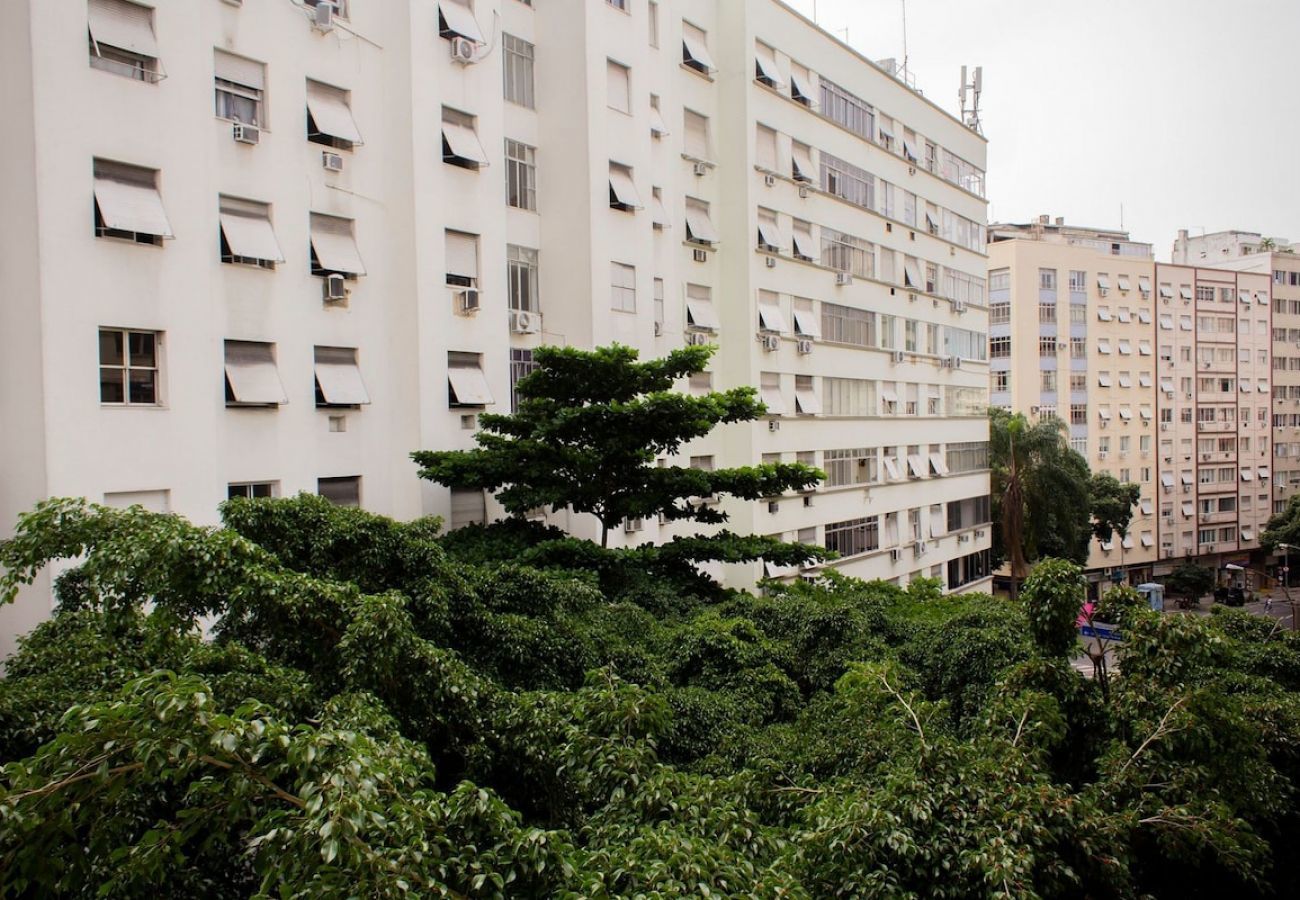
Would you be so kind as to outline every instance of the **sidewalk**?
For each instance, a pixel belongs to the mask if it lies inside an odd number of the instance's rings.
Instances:
[[[1272,590],[1273,602],[1271,612],[1266,610],[1266,598],[1271,591],[1260,592],[1253,601],[1248,602],[1239,608],[1249,613],[1260,616],[1268,615],[1283,622],[1284,627],[1290,627],[1292,612],[1291,606],[1282,590]],[[1209,615],[1212,608],[1216,605],[1212,594],[1203,596],[1198,605],[1186,610],[1178,608],[1176,600],[1165,597],[1164,612],[1174,614]],[[1300,587],[1291,587],[1291,595],[1300,609]]]

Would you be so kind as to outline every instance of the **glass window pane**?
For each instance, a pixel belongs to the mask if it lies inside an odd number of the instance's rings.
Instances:
[[[123,353],[123,333],[118,331],[102,330],[99,333],[100,357],[100,364],[108,366],[120,366],[124,364]]]
[[[147,367],[152,368],[156,367],[155,356],[155,334],[146,332],[130,332],[129,337],[129,362],[132,367]]]
[[[101,403],[125,403],[124,370],[117,368],[101,368],[100,373]]]
[[[134,404],[154,404],[156,400],[156,373],[152,370],[131,369],[130,374],[130,402]]]

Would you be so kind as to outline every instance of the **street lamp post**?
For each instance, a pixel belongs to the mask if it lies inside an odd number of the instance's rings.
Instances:
[[[1292,546],[1285,543],[1281,543],[1276,546],[1284,550],[1284,560],[1282,584],[1284,593],[1291,608],[1292,616],[1291,615],[1292,622],[1291,626],[1293,631],[1297,631],[1297,611],[1296,602],[1289,592],[1289,554]]]

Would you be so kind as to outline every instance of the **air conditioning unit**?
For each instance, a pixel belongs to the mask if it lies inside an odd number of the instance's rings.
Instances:
[[[693,165],[693,173],[697,176],[703,176],[708,174],[709,168],[708,164],[702,161],[695,161]]]
[[[770,352],[779,350],[780,346],[780,337],[776,335],[760,335],[760,339],[763,349]]]
[[[771,268],[776,268],[776,258],[772,256],[767,256],[765,260],[766,267]]]
[[[927,551],[927,544],[923,541],[918,541],[913,544],[913,549],[914,557],[918,558],[924,555]]]
[[[803,339],[798,341],[796,345],[798,353],[806,355],[812,353],[814,345],[812,340]]]
[[[688,332],[685,337],[685,342],[687,346],[702,346],[708,344],[710,336],[706,333],[702,332]]]
[[[1098,451],[1098,458],[1103,461],[1108,458],[1108,451]]]
[[[1191,485],[1182,485],[1182,493],[1187,494],[1191,493]]]
[[[894,351],[891,355],[892,362],[899,364],[903,362],[905,358],[905,355],[903,351]]]
[[[853,283],[853,278],[851,273],[841,271],[836,273],[836,285],[841,286],[848,285]]]
[[[663,323],[656,320],[653,324],[653,333],[656,338],[662,336],[663,330]]]
[[[957,539],[959,543],[965,543],[970,542],[971,538],[969,534],[960,534]]]
[[[475,313],[479,310],[481,302],[480,292],[476,289],[471,288],[460,291],[456,293],[460,311],[465,314],[470,314]]]
[[[346,300],[348,296],[346,277],[340,274],[334,273],[326,276],[323,282],[323,297],[326,302],[337,302]]]
[[[706,262],[708,258],[707,253],[704,249],[693,249],[693,260],[697,263],[702,263]]]
[[[764,175],[764,182],[765,186],[770,187],[775,186],[776,182],[776,175],[768,173]]]
[[[643,531],[643,519],[638,517],[625,519],[623,524],[624,528],[624,532],[629,534]]]
[[[898,562],[900,558],[901,554],[901,550],[898,548],[894,548],[889,551],[891,561]]]
[[[538,333],[541,329],[541,314],[529,311],[513,310],[510,315],[510,328],[513,333],[520,334],[531,334]]]
[[[802,199],[806,199],[810,194],[810,190],[808,186],[804,185],[800,185],[798,191],[799,197]]]
[[[944,368],[952,368],[952,357],[942,357],[939,362],[940,366]]]
[[[962,358],[959,356],[952,356],[952,364],[954,369],[958,369],[962,368]]]
[[[776,432],[780,430],[781,424],[779,420],[773,419],[768,421],[769,432]]]
[[[473,41],[462,37],[453,37],[450,43],[450,53],[452,61],[461,65],[468,65],[476,62],[477,47]]]
[[[315,6],[313,12],[313,27],[322,33],[326,33],[332,31],[334,26],[334,17],[336,14],[336,9],[333,3],[325,2],[318,2]]]
[[[335,172],[339,172],[343,171],[344,165],[344,159],[342,155],[338,153],[327,151],[322,151],[322,163],[324,168],[329,171]]]
[[[964,301],[954,300],[951,305],[954,312],[958,314],[965,314],[967,310],[967,305]]]
[[[260,138],[260,130],[257,126],[236,122],[233,127],[233,137],[236,142],[253,145],[259,144]]]
[[[768,512],[771,514],[776,514],[779,510],[779,501],[769,501],[767,505]]]

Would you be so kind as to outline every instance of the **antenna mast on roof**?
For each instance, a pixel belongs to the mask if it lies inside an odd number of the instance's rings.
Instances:
[[[968,66],[961,66],[961,87],[959,93],[961,108],[961,118],[964,124],[977,133],[982,134],[982,125],[980,117],[980,101],[982,90],[982,67],[973,67],[973,77],[968,80]]]
[[[904,83],[908,81],[909,67],[908,69],[909,59],[907,37],[906,6],[906,0],[901,0],[902,14],[902,31],[903,53],[903,60],[902,69]]]

